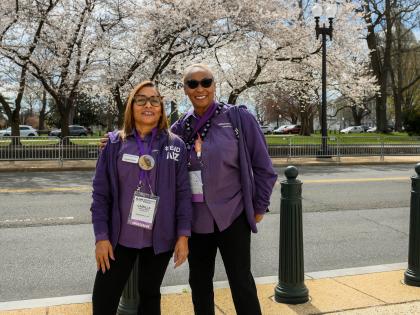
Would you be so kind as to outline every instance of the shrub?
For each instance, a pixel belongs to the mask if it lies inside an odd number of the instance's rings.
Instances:
[[[406,111],[403,114],[404,127],[406,131],[407,131],[409,135],[420,135],[420,106],[416,106]]]

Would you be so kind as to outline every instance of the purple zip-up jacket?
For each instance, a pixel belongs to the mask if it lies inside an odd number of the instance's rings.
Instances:
[[[172,250],[179,236],[191,236],[191,230],[192,213],[191,194],[187,166],[187,151],[184,143],[179,137],[165,131],[161,131],[157,140],[160,148],[155,166],[157,168],[156,181],[157,194],[160,198],[155,216],[153,231],[153,249],[156,254]],[[109,133],[110,138],[106,146],[102,151],[97,162],[95,175],[93,181],[93,191],[92,195],[93,201],[91,207],[93,227],[96,241],[109,240],[114,249],[118,242],[121,222],[118,198],[119,189],[118,184],[117,158],[121,143],[118,132]]]
[[[239,110],[241,124],[239,147],[239,159],[243,200],[247,219],[251,229],[255,234],[257,231],[255,214],[264,214],[268,208],[273,188],[277,179],[277,175],[274,170],[268,152],[264,136],[254,116],[245,108],[240,107]],[[185,122],[193,112],[189,112],[171,127],[171,131],[182,137],[184,133]],[[208,184],[207,190],[212,189],[217,182]],[[234,109],[232,105],[224,105],[230,111]],[[236,128],[238,127],[235,121],[231,121],[232,125]]]

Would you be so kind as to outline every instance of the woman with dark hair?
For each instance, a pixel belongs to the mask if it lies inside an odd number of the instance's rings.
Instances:
[[[161,95],[152,81],[144,81],[133,89],[128,99],[124,119],[124,125],[121,131],[109,134],[108,143],[98,159],[93,185],[92,219],[96,242],[95,254],[98,270],[95,281],[92,298],[94,315],[116,314],[119,299],[135,262],[138,256],[138,288],[140,299],[137,313],[148,315],[160,314],[160,287],[171,256],[174,255],[175,267],[179,266],[186,260],[188,253],[188,238],[191,232],[192,205],[187,166],[187,153],[185,145],[181,139],[167,130],[168,126]]]

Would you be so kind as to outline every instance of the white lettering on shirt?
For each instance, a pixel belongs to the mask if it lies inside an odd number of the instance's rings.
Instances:
[[[180,151],[180,147],[172,145],[168,146],[165,146],[165,151],[167,151],[167,155],[166,157],[167,159],[171,159],[175,161],[179,161],[178,156],[179,158]]]
[[[165,158],[170,159],[177,161],[180,161],[178,160],[179,154],[180,153],[170,152],[171,151],[167,152],[167,157]]]

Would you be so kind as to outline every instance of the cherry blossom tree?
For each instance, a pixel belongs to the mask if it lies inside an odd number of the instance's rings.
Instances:
[[[234,41],[215,50],[214,57],[208,56],[209,60],[217,67],[219,80],[223,82],[220,95],[234,104],[242,94],[248,90],[255,90],[249,94],[258,95],[260,90],[265,98],[270,90],[276,96],[275,90],[303,104],[299,108],[309,108],[308,117],[313,117],[314,113],[312,104],[319,108],[321,72],[320,43],[315,39],[314,20],[307,11],[312,1],[298,1],[294,2],[278,1],[277,4],[266,18],[262,17],[262,26],[258,28],[259,32],[254,31],[245,33]],[[338,14],[334,21],[335,27],[333,41],[328,44],[328,74],[329,94],[345,95],[353,104],[361,104],[367,95],[374,93],[377,89],[374,76],[366,67],[369,52],[364,39],[366,32],[366,25],[362,15],[356,12],[357,5],[350,2],[341,3]],[[293,121],[293,116],[289,117]]]
[[[19,116],[23,97],[28,77],[30,73],[30,68],[31,60],[39,43],[40,36],[47,24],[46,22],[51,12],[56,6],[58,1],[12,1],[8,0],[2,3],[2,15],[0,27],[0,47],[2,54],[5,58],[1,58],[0,65],[8,70],[2,72],[2,80],[8,81],[10,87],[14,86],[15,93],[13,105],[5,101],[4,91],[0,91],[0,102],[8,118],[12,128],[12,136],[19,136]]]
[[[55,0],[17,1],[7,0],[0,5],[2,17],[0,21],[0,55],[7,59],[0,59],[0,72],[20,83],[18,72],[25,70],[25,77],[29,74],[38,80],[53,99],[59,111],[64,135],[68,132],[67,126],[71,122],[77,95],[83,93],[96,95],[101,94],[110,101],[107,105],[108,117],[117,116],[121,126],[128,91],[138,82],[145,79],[155,80],[168,101],[172,106],[172,110],[187,103],[182,91],[181,78],[183,70],[187,65],[197,62],[207,63],[215,69],[218,97],[233,104],[241,102],[255,104],[261,99],[276,99],[277,92],[291,98],[298,106],[298,119],[312,122],[319,107],[321,66],[320,42],[315,39],[314,20],[309,11],[313,0],[211,0],[203,2],[190,0],[118,0]],[[368,33],[366,22],[361,12],[357,12],[361,1],[342,1],[335,23],[334,38],[328,45],[328,74],[329,94],[344,96],[354,104],[361,104],[366,97],[377,91],[375,79],[366,67],[369,56],[369,51],[365,38]],[[42,27],[36,32],[42,20]]]

